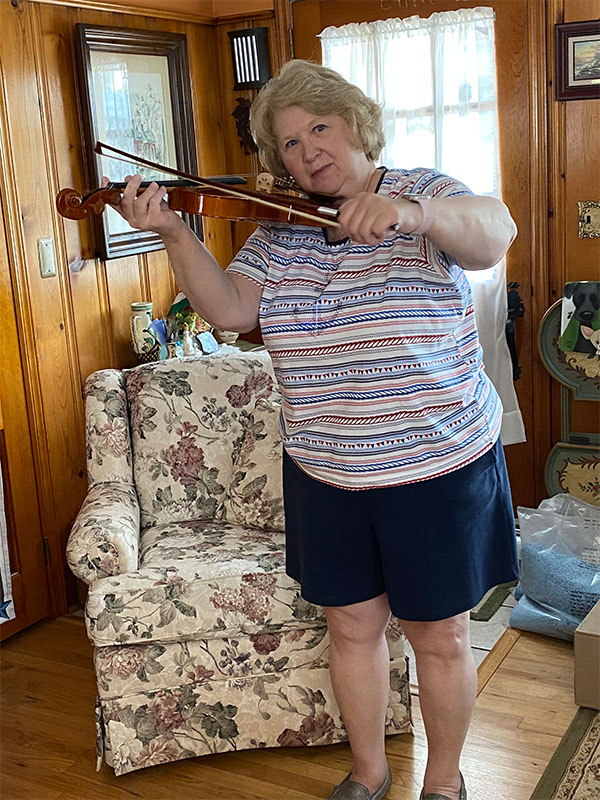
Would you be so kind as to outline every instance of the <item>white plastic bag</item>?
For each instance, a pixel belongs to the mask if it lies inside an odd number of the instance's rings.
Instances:
[[[521,541],[521,576],[520,587],[523,593],[511,615],[510,624],[514,627],[550,635],[564,639],[572,639],[576,627],[600,598],[600,509],[567,494],[560,494],[543,501],[537,509],[518,507]]]

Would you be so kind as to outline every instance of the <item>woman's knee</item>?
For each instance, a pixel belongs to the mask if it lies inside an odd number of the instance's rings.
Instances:
[[[465,652],[470,652],[469,611],[454,617],[442,620],[428,622],[400,621],[406,636],[417,657],[436,656],[444,659],[461,658]]]
[[[391,616],[387,595],[383,594],[370,600],[345,606],[330,606],[325,608],[328,627],[331,639],[337,643],[365,644],[372,643],[380,639],[385,632]]]

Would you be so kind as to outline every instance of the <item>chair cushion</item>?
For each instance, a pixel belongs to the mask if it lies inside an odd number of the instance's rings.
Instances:
[[[147,527],[142,533],[140,548],[140,565],[139,571],[98,579],[90,587],[86,607],[86,622],[91,640],[98,646],[139,642],[170,642],[188,639],[208,639],[324,626],[324,610],[307,602],[300,595],[300,585],[284,573],[284,536],[281,532],[246,528],[225,522],[191,520]]]
[[[327,667],[330,640],[327,628],[324,624],[316,628],[300,628],[276,632],[264,632],[247,635],[239,632],[231,637],[190,640],[167,643],[138,643],[95,648],[94,655],[99,697],[103,699],[129,695],[141,691],[159,691],[167,687],[176,687],[188,684],[204,684],[208,681],[236,680],[243,681],[250,676],[279,674],[284,671],[306,668],[312,670]],[[402,631],[397,620],[392,618],[386,632],[391,661],[400,660],[405,656]]]
[[[284,534],[277,531],[265,531],[219,521],[190,520],[149,527],[142,531],[140,545],[140,565],[142,569],[148,567],[177,567],[178,563],[183,561],[205,579],[226,575],[240,575],[251,572],[279,572],[285,568]]]
[[[300,629],[269,633],[243,634],[215,639],[186,640],[178,642],[120,645],[95,648],[94,655],[99,697],[105,699],[132,694],[141,691],[158,691],[165,688],[223,680],[243,680],[251,676],[279,673],[288,670],[307,667],[313,669],[326,667],[328,660],[329,635],[325,625],[315,629]]]
[[[241,444],[234,461],[231,479],[227,487],[224,501],[217,516],[232,523],[262,529],[284,530],[283,490],[282,481],[282,457],[283,449],[278,422],[282,403],[259,400],[247,424]]]
[[[267,351],[234,355],[230,353],[155,362],[126,371],[125,378],[130,414],[134,480],[140,501],[142,527],[175,521],[214,518],[232,474],[234,452],[239,448],[247,421],[259,399],[271,399],[278,395]]]

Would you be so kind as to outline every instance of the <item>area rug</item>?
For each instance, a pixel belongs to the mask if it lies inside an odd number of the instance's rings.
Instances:
[[[512,587],[516,586],[516,582],[501,584],[489,590],[478,604],[471,610],[470,615],[471,620],[478,621],[489,621],[491,618],[502,605],[508,596]]]
[[[530,800],[598,800],[600,796],[600,712],[586,708],[580,708],[562,739],[532,795]]]

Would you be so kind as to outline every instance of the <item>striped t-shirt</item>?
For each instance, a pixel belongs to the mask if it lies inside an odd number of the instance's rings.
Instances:
[[[437,249],[426,236],[394,234],[377,246],[358,244],[347,238],[329,243],[323,228],[273,223],[258,226],[227,269],[264,286],[259,311],[261,334],[270,354],[282,396],[281,430],[286,451],[306,473],[319,480],[353,490],[402,484],[432,478],[464,466],[491,448],[499,434],[502,414],[500,399],[484,371],[469,283],[457,261]],[[471,193],[464,185],[434,170],[384,170],[377,192],[394,198],[408,192],[447,198]]]

